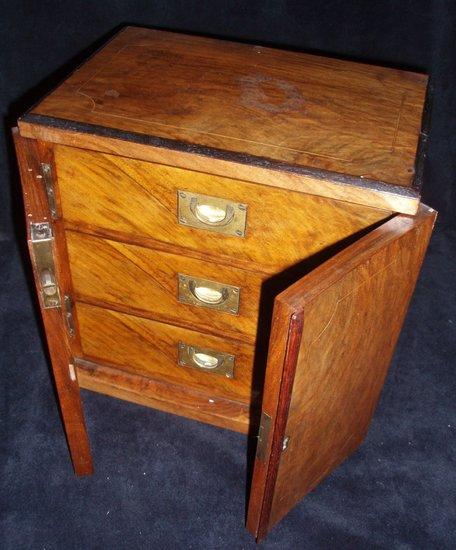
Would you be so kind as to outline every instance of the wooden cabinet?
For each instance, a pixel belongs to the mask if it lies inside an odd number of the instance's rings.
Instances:
[[[14,133],[23,187],[28,241],[49,351],[73,464],[78,476],[92,473],[92,461],[79,393],[84,388],[248,434],[258,441],[248,509],[248,528],[259,540],[311,489],[361,443],[380,393],[437,214],[420,203],[422,164],[428,132],[425,104],[427,78],[420,74],[290,52],[128,26],[21,119]]]

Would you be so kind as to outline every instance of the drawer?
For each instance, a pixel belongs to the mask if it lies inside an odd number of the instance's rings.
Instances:
[[[229,265],[245,266],[270,273],[277,272],[386,217],[387,212],[343,202],[320,198],[315,196],[163,165],[62,146],[55,146],[55,153],[61,209],[67,227],[100,229],[121,239],[147,239],[185,248],[201,254],[215,255]],[[218,207],[228,213],[229,208],[244,208],[231,218],[238,224],[240,214],[246,215],[245,234],[239,237],[230,223],[220,226],[217,217],[205,216],[212,223],[202,223],[189,207],[188,197],[198,195],[197,203],[204,218],[206,202],[219,198]],[[186,224],[178,223],[178,190],[185,192],[187,203],[183,205]],[[196,219],[200,227],[192,227]],[[230,234],[219,232],[229,230]]]
[[[211,395],[233,399],[246,403],[252,400],[252,370],[254,350],[253,346],[147,319],[87,304],[77,303],[75,308],[77,315],[84,358],[92,361],[114,366],[122,370],[136,374],[206,391]]]
[[[261,278],[253,273],[208,262],[75,232],[67,231],[66,235],[70,262],[70,268],[76,299],[97,304],[129,309],[141,315],[172,322],[204,331],[217,332],[254,343],[256,334],[261,284]]]

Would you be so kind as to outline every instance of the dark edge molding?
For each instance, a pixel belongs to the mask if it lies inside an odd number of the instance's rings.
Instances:
[[[137,133],[88,123],[84,123],[27,112],[19,121],[58,129],[66,131],[84,133],[161,148],[175,150],[180,152],[196,154],[220,160],[255,166],[261,168],[287,172],[297,175],[306,176],[328,181],[341,185],[347,185],[414,199],[420,199],[420,192],[414,187],[407,187],[367,178],[326,170],[299,166],[239,152],[223,150],[206,146],[144,134]]]
[[[432,108],[434,93],[434,87],[432,79],[430,78],[427,85],[425,100],[422,117],[421,128],[418,143],[415,164],[415,171],[412,183],[412,188],[418,193],[420,193],[423,183],[424,168],[428,150],[431,126]]]

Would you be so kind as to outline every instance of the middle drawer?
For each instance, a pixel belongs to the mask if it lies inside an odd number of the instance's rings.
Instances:
[[[255,342],[262,278],[257,274],[208,262],[71,231],[66,232],[72,280],[76,299],[132,312],[143,316],[171,322],[191,328],[196,327],[202,331],[220,333],[251,343]]]

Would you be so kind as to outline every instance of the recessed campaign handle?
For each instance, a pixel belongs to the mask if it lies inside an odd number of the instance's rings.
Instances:
[[[232,314],[238,314],[240,305],[240,287],[235,286],[219,282],[183,274],[178,274],[178,298],[180,302],[212,309]]]
[[[209,202],[206,197],[204,202],[200,203],[198,201],[198,197],[193,197],[190,202],[190,209],[194,216],[201,222],[208,225],[217,226],[224,226],[232,222],[234,217],[234,207],[227,203],[224,207]]]
[[[211,370],[219,366],[219,358],[209,354],[197,351],[193,348],[191,348],[191,354],[190,356],[194,364],[199,368]]]
[[[180,341],[178,344],[178,362],[180,366],[186,367],[190,367],[207,372],[226,376],[228,378],[234,378],[235,356],[229,353],[219,351],[190,344]]]
[[[228,288],[216,288],[220,285],[215,284],[211,284],[208,280],[205,284],[199,284],[194,280],[189,280],[189,288],[195,298],[204,304],[213,305],[217,305],[221,304],[227,300],[229,296],[229,292]]]
[[[182,190],[178,190],[177,196],[178,200],[178,221],[180,225],[212,231],[226,235],[241,237],[245,237],[247,220],[247,205],[243,203],[239,203],[230,199],[210,196],[190,192]]]

